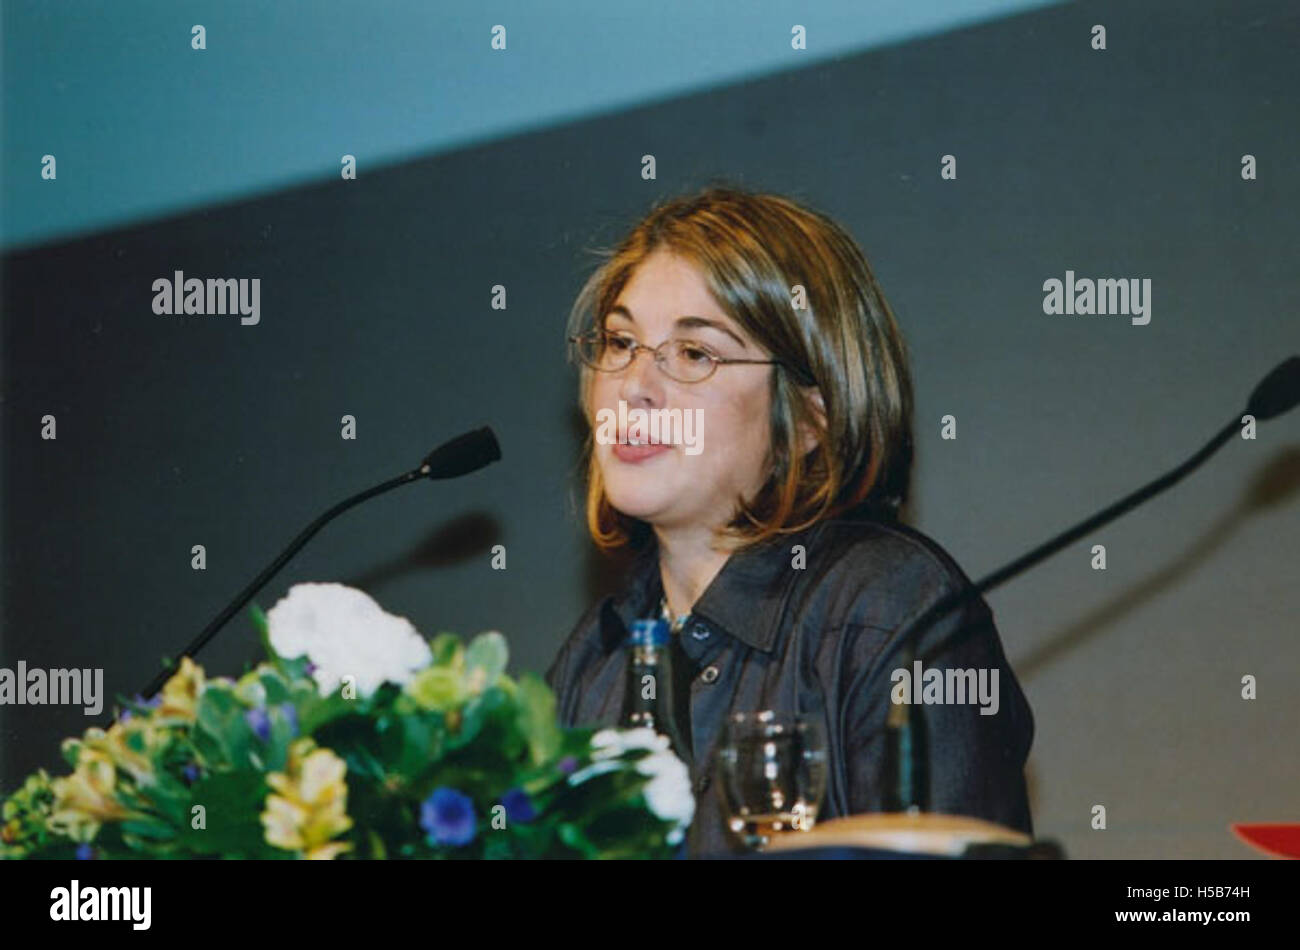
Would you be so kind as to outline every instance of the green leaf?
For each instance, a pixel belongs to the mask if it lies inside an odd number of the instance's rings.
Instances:
[[[121,829],[124,834],[129,834],[149,839],[154,839],[162,841],[173,839],[178,835],[175,828],[163,822],[149,819],[137,819],[121,822]]]
[[[460,729],[448,737],[448,748],[460,748],[474,743],[476,749],[491,750],[491,754],[509,761],[515,760],[526,743],[523,732],[518,726],[515,709],[509,697],[500,689],[494,687],[486,690],[464,706]]]
[[[324,697],[317,694],[299,698],[300,704],[298,710],[300,727],[303,735],[311,735],[327,725],[357,712],[357,702],[344,698],[338,690]]]
[[[267,771],[282,771],[287,767],[289,747],[296,737],[291,723],[279,705],[268,707],[267,711],[270,724],[269,738],[260,745],[260,755]]]
[[[74,739],[65,739],[61,745],[60,750],[61,755],[68,765],[75,769],[78,763],[81,745],[80,740]]]
[[[570,823],[563,823],[558,830],[558,835],[561,842],[573,850],[578,852],[583,858],[594,859],[601,857],[599,848],[589,841],[580,827]]]
[[[471,641],[466,653],[466,664],[471,680],[475,677],[476,670],[482,670],[483,686],[492,686],[505,670],[509,654],[506,639],[500,632],[489,631],[480,634]]]
[[[562,738],[562,731],[558,725],[555,696],[543,679],[531,673],[524,673],[518,681],[516,697],[519,726],[528,744],[530,759],[534,765],[540,765],[558,754]]]
[[[434,664],[441,665],[462,665],[464,647],[459,637],[450,633],[440,633],[434,637],[430,644]]]
[[[149,797],[155,810],[172,824],[179,824],[188,819],[189,804],[192,797],[190,787],[163,771],[156,773],[156,781],[149,791]]]
[[[230,857],[270,857],[286,853],[267,845],[259,816],[269,789],[262,774],[249,771],[236,771],[216,774],[202,780],[193,787],[189,816],[179,830],[178,841],[191,852]],[[205,828],[193,828],[193,809],[197,805],[203,807]]]
[[[259,679],[265,691],[265,702],[269,705],[277,705],[287,702],[292,701],[293,697],[290,683],[272,668],[264,668],[259,675]]]
[[[265,613],[255,601],[249,604],[248,611],[250,618],[262,641],[268,657],[273,657],[277,655],[270,645],[269,640],[269,624]]]
[[[227,689],[210,687],[201,694],[196,713],[196,730],[206,736],[225,762],[236,768],[243,768],[251,761],[249,756],[252,734],[244,718],[245,709],[236,696]]]
[[[409,715],[400,718],[402,742],[397,762],[397,770],[404,775],[414,776],[441,757],[445,732],[442,725],[440,716]]]
[[[488,860],[509,860],[517,857],[517,843],[510,832],[498,829],[492,829],[489,824],[483,834],[483,859]]]

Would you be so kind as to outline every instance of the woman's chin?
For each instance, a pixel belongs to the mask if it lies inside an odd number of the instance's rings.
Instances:
[[[648,490],[616,490],[607,485],[606,492],[610,505],[624,515],[644,521],[654,523],[666,514],[673,500],[662,491],[662,487],[653,488]]]
[[[664,506],[656,504],[625,502],[621,503],[610,497],[610,503],[612,507],[623,515],[653,524],[663,516]]]

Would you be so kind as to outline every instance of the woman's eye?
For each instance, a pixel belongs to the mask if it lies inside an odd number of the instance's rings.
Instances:
[[[624,352],[632,348],[633,342],[630,337],[607,333],[605,336],[606,345],[612,350],[618,352]]]
[[[711,360],[712,356],[711,352],[701,347],[686,343],[680,345],[679,350],[683,357],[693,362],[707,362]]]

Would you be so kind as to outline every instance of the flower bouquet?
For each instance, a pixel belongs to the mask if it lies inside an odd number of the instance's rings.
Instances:
[[[466,645],[451,633],[425,640],[406,619],[387,614],[365,593],[339,584],[299,584],[266,614],[252,609],[268,658],[238,679],[208,677],[188,656],[153,701],[124,702],[112,726],[62,743],[71,775],[34,774],[4,802],[0,822],[0,856],[11,858],[583,858],[670,857],[676,853],[695,809],[685,766],[651,730],[563,729],[557,723],[554,696],[542,678],[506,675],[507,641],[497,632],[482,633]]]

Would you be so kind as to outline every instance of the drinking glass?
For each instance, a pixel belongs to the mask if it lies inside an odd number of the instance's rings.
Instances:
[[[767,711],[735,713],[727,719],[718,765],[729,826],[751,849],[762,850],[770,841],[772,835],[808,831],[813,828],[826,786],[827,757],[825,738],[820,718]]]

